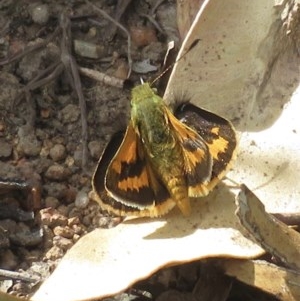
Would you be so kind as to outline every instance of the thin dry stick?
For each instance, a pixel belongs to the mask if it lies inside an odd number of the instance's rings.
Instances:
[[[5,278],[10,279],[19,280],[27,282],[36,282],[40,281],[40,278],[36,276],[36,277],[24,275],[24,274],[17,272],[10,271],[6,270],[0,269],[0,276]]]
[[[82,139],[82,167],[85,168],[87,163],[88,153],[88,149],[87,145],[88,141],[88,131],[86,107],[86,103],[83,95],[81,82],[80,78],[77,64],[74,58],[71,53],[72,44],[71,37],[71,23],[70,18],[65,14],[67,13],[62,13],[60,23],[62,30],[61,55],[61,60],[68,74],[71,83],[73,84],[79,100],[79,104],[81,111],[81,117]]]
[[[127,36],[127,41],[128,55],[127,53],[128,58],[129,70],[127,75],[127,79],[130,76],[132,68],[131,48],[131,37],[129,31],[121,24],[115,20],[109,15],[104,11],[92,3],[90,1],[86,0],[86,3],[90,5],[99,13],[104,17],[113,23],[123,31]],[[88,19],[92,22],[98,25],[99,25],[99,22],[93,19]]]
[[[79,69],[80,73],[90,78],[95,80],[106,84],[111,86],[119,88],[123,88],[124,84],[124,80],[111,76],[108,75],[104,73],[100,72],[96,70],[91,69],[82,67],[77,68]]]

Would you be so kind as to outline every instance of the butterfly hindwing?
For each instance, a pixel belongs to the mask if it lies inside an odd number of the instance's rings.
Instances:
[[[208,191],[207,186],[211,179],[212,173],[212,167],[213,161],[207,145],[203,138],[194,130],[185,124],[180,121],[166,108],[166,113],[168,117],[170,123],[176,134],[177,139],[182,148],[182,152],[184,163],[184,170],[186,178],[188,189],[188,195],[191,197],[197,197],[207,195]]]
[[[236,133],[231,123],[227,120],[217,115],[189,103],[180,105],[175,112],[175,115],[180,121],[196,131],[202,138],[205,142],[212,157],[213,162],[212,167],[212,172],[210,181],[206,185],[208,192],[215,186],[228,170],[235,156],[237,143]]]

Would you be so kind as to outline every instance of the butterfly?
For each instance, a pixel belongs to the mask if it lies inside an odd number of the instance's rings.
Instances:
[[[176,205],[186,217],[191,213],[190,198],[194,198],[206,196],[222,178],[228,170],[235,156],[237,144],[236,132],[229,121],[217,115],[202,109],[190,103],[181,104],[173,114],[161,97],[157,95],[155,90],[151,88],[149,83],[144,83],[132,89],[131,108],[131,117],[126,131],[116,133],[107,145],[100,158],[92,179],[93,197],[103,209],[120,216],[134,215],[155,217],[164,215]]]

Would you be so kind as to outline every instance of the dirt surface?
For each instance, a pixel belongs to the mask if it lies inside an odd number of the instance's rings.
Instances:
[[[102,150],[112,134],[126,127],[129,115],[130,93],[128,89],[117,87],[80,75],[82,91],[86,105],[86,117],[78,97],[78,87],[71,70],[72,66],[83,67],[99,71],[122,80],[126,79],[129,70],[127,36],[110,21],[99,14],[95,14],[95,9],[83,1],[36,1],[0,1],[0,26],[1,30],[0,45],[0,172],[1,214],[0,227],[3,231],[1,240],[0,267],[8,270],[25,272],[30,276],[42,279],[50,273],[63,255],[81,236],[97,227],[110,227],[121,220],[104,215],[97,204],[87,198],[91,187],[91,178]],[[131,72],[130,80],[132,84],[139,81],[141,75],[146,81],[149,76],[155,77],[155,73],[147,71],[152,69],[159,70],[166,48],[166,35],[158,33],[154,26],[141,14],[150,15],[154,3],[134,1],[123,11],[123,1],[106,1],[102,9],[116,19],[120,17],[120,21],[130,32],[133,37],[130,53],[133,63],[143,62],[141,73]],[[10,281],[3,290],[25,296],[35,290],[31,282]],[[82,167],[83,160],[84,138],[82,134],[82,115],[87,123],[87,146],[86,165]],[[68,54],[76,63],[63,62],[63,47],[68,44],[68,39],[73,43]],[[173,2],[160,5],[160,14],[164,11],[173,12],[173,24],[175,20],[175,7]],[[13,60],[9,58],[32,47],[40,45],[44,45]],[[59,63],[62,70],[58,75],[51,66]],[[65,34],[63,29],[70,21],[70,31]],[[52,34],[58,30],[58,34],[51,39]]]
[[[98,227],[112,227],[121,220],[116,217],[110,217],[88,198],[88,193],[91,189],[91,178],[101,152],[113,133],[125,128],[129,117],[130,91],[125,89],[94,80],[81,74],[81,89],[71,69],[83,67],[103,72],[107,75],[125,80],[129,71],[128,55],[134,63],[130,78],[131,83],[137,83],[141,75],[145,81],[158,75],[164,57],[168,40],[180,41],[177,34],[175,2],[166,1],[155,9],[155,1],[131,1],[126,9],[122,6],[126,1],[105,1],[101,9],[121,22],[130,33],[133,41],[129,54],[126,34],[84,1],[22,1],[6,0],[0,2],[0,206],[0,268],[21,273],[18,280],[7,279],[1,282],[1,291],[21,296],[30,296],[35,290],[38,283],[48,276],[68,249],[84,234]],[[164,291],[165,295],[156,300],[187,300],[195,297],[183,295],[178,291],[194,290],[199,272],[199,265],[168,269],[137,285],[140,290],[152,291],[154,299]],[[87,154],[84,156],[84,123],[87,122]],[[12,60],[15,55],[27,51],[29,46],[39,48]],[[86,116],[82,103],[77,96],[82,91],[86,105]],[[73,44],[66,56],[61,55],[69,42]],[[63,29],[70,20],[70,32],[64,35]],[[141,301],[150,297],[139,296]],[[230,300],[238,300],[234,294]],[[83,169],[84,157],[87,162]],[[247,300],[256,300],[250,296]],[[154,15],[156,22],[151,22]],[[31,277],[30,282],[24,277]],[[57,29],[57,34],[51,39]],[[135,295],[141,294],[136,290]]]

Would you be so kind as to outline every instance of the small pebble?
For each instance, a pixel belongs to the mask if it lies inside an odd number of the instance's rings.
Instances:
[[[97,28],[95,27],[90,27],[87,33],[87,37],[90,38],[95,38],[97,34]]]
[[[62,249],[56,246],[54,246],[50,249],[49,249],[45,255],[45,259],[51,260],[55,260],[59,259],[63,257],[64,253]]]
[[[74,165],[75,161],[73,157],[71,156],[67,156],[65,162],[66,166],[71,167]]]
[[[0,151],[0,158],[7,158],[11,155],[12,151],[12,146],[11,144],[7,142],[2,139],[0,139],[0,146],[1,144]]]
[[[44,184],[43,186],[43,190],[44,190],[46,195],[55,197],[60,200],[64,198],[65,194],[65,192],[68,188],[66,183],[51,182],[47,184]],[[47,170],[49,167],[49,166],[45,169]]]
[[[68,104],[61,110],[62,116],[62,121],[65,123],[69,123],[77,121],[80,115],[80,111],[78,106],[73,104]]]
[[[58,236],[60,236],[66,238],[72,238],[74,234],[74,230],[67,226],[63,227],[62,226],[58,226],[53,229],[53,233]]]
[[[141,47],[145,46],[157,41],[157,38],[155,30],[153,28],[145,27],[139,27],[131,26],[130,29],[130,35],[133,42],[136,46]]]
[[[74,243],[73,242],[73,241],[67,238],[59,236],[55,236],[53,239],[53,243],[55,247],[56,246],[60,248],[65,251],[66,251],[72,247]]]
[[[86,216],[84,216],[82,220],[83,225],[87,226],[87,227],[91,225],[92,223],[92,217],[88,215]]]
[[[52,208],[46,208],[41,210],[40,211],[40,219],[43,225],[46,225],[52,228],[59,226],[61,226],[63,227],[67,225],[68,221],[67,217],[59,213],[56,209]]]
[[[31,16],[33,21],[38,24],[43,25],[47,23],[49,19],[49,9],[48,5],[44,4],[38,4],[33,8],[31,12]]]
[[[88,148],[89,149],[91,156],[95,159],[99,159],[100,156],[102,151],[102,144],[98,141],[91,141],[90,143],[89,141]]]
[[[83,57],[94,59],[98,59],[102,57],[106,54],[106,50],[104,46],[103,45],[99,45],[92,43],[80,40],[76,40],[76,38],[73,42],[74,46],[74,49],[75,53]]]
[[[74,217],[78,217],[81,216],[81,210],[79,208],[75,207],[73,208],[69,211],[68,217],[70,218]]]
[[[74,244],[75,243],[79,240],[81,236],[77,234],[74,234],[73,239]]]
[[[74,203],[78,192],[77,188],[70,185],[65,189],[63,198],[65,203],[69,204]]]
[[[84,234],[86,231],[83,227],[82,225],[73,225],[72,228],[75,234],[80,235]]]
[[[9,270],[13,270],[17,267],[18,263],[18,257],[9,249],[8,249],[1,253],[0,262],[0,268],[2,269]]]
[[[57,162],[57,161],[61,161],[61,160],[65,159],[66,155],[66,149],[64,145],[60,144],[55,144],[50,150],[49,154],[52,159]]]
[[[74,163],[77,166],[81,166],[82,162],[82,150],[80,149],[76,149],[73,155]]]
[[[42,148],[42,146],[41,142],[37,140],[32,128],[26,125],[25,126],[21,126],[18,131],[19,142],[17,146],[17,150],[22,154],[29,156],[38,156]]]
[[[53,240],[54,234],[52,230],[47,226],[42,227],[44,228],[44,248],[47,249],[51,248],[53,245]]]
[[[90,200],[89,199],[88,194],[86,190],[82,190],[80,191],[79,191],[76,197],[75,202],[75,206],[80,209],[83,209],[87,207],[89,203]]]
[[[75,216],[68,219],[68,226],[72,227],[72,226],[80,224],[80,220],[78,216]]]
[[[63,205],[59,205],[57,208],[57,210],[60,214],[64,216],[68,216],[69,211],[70,211],[68,207],[69,206]]]
[[[55,165],[51,165],[47,170],[44,176],[51,180],[55,180],[59,181],[64,180],[70,176],[70,170],[61,165],[57,164],[53,164]]]
[[[42,108],[40,111],[40,116],[45,119],[48,119],[50,116],[51,110],[47,108]]]
[[[54,197],[50,196],[49,196],[45,198],[45,207],[57,208],[58,207],[60,203],[58,199]]]
[[[96,216],[92,218],[92,224],[101,228],[107,228],[107,227],[109,223],[109,218],[107,217],[102,216],[102,217],[100,216]]]

